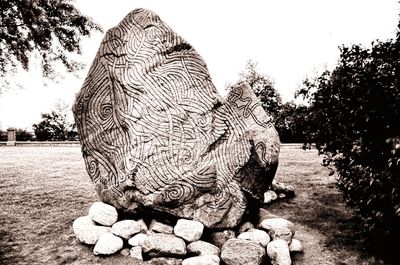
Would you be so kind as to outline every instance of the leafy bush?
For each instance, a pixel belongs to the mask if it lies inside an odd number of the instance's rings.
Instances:
[[[338,184],[347,202],[357,208],[364,225],[364,230],[375,251],[383,255],[387,262],[394,262],[395,249],[397,244],[390,242],[396,242],[400,235],[400,84],[400,40],[373,43],[369,50],[356,45],[341,48],[341,55],[336,68],[331,72],[327,71],[314,80],[306,80],[299,93],[309,99],[310,105],[308,117],[310,124],[309,137],[316,145],[320,153],[325,155],[325,165],[334,165],[339,175]]]

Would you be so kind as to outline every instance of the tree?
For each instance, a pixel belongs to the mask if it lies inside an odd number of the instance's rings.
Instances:
[[[91,31],[102,31],[101,27],[91,19],[80,14],[79,10],[75,8],[71,1],[63,0],[16,0],[10,1],[4,0],[0,0],[0,76],[4,76],[8,71],[16,68],[19,62],[23,69],[28,70],[30,58],[33,52],[37,52],[39,55],[44,76],[50,76],[54,71],[54,63],[60,62],[66,67],[67,71],[75,71],[83,66],[79,63],[69,58],[68,53],[76,53],[80,54],[81,50],[80,45],[81,36],[89,36]]]
[[[37,141],[58,141],[73,140],[77,140],[78,134],[76,128],[76,124],[68,122],[68,114],[70,113],[70,109],[68,105],[62,102],[58,102],[55,107],[55,109],[49,113],[42,113],[42,120],[38,124],[34,124],[33,128]]]
[[[273,83],[267,75],[260,74],[257,69],[257,64],[249,59],[246,66],[244,71],[240,74],[240,78],[239,82],[245,82],[249,83],[255,94],[260,100],[265,111],[269,114],[274,118],[276,118],[282,106],[282,102],[281,98],[279,94],[274,87]]]
[[[0,129],[0,141],[7,141],[7,132]]]
[[[29,132],[24,129],[17,129],[16,134],[16,140],[19,141],[29,141],[33,139],[33,137],[32,133]]]
[[[339,61],[337,67],[331,72],[327,71],[314,80],[306,80],[299,94],[305,96],[310,101],[309,120],[312,122],[310,136],[315,143],[320,153],[325,155],[325,165],[333,164],[339,175],[338,185],[348,203],[356,208],[362,218],[364,231],[375,251],[383,256],[389,264],[394,262],[397,257],[396,246],[392,244],[400,235],[400,102],[400,36],[395,40],[373,42],[371,49],[367,49],[357,45],[349,47],[342,47]]]
[[[311,143],[308,135],[309,128],[308,111],[308,106],[298,105],[292,102],[288,102],[283,104],[280,111],[277,115],[275,122],[275,126],[279,134],[281,142],[286,143]]]
[[[33,124],[33,128],[36,138],[36,140],[41,141],[62,141],[66,140],[67,129],[64,123],[62,118],[59,114],[54,111],[50,113],[42,113],[42,121],[37,124]]]

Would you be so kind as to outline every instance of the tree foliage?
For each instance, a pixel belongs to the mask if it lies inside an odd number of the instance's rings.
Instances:
[[[282,100],[279,94],[274,87],[273,83],[267,75],[264,75],[258,72],[256,63],[249,60],[246,66],[244,71],[240,74],[240,78],[239,82],[245,82],[249,83],[255,94],[260,100],[265,111],[269,114],[274,118],[276,118],[281,109],[282,105]]]
[[[373,43],[371,48],[367,49],[356,45],[341,48],[341,54],[337,67],[331,72],[327,71],[314,80],[306,80],[299,94],[305,96],[310,101],[309,118],[311,125],[310,138],[314,141],[321,154],[325,154],[325,165],[332,164],[336,167],[339,177],[338,184],[348,203],[356,207],[363,221],[366,234],[377,251],[385,256],[388,262],[393,262],[393,254],[397,255],[391,242],[400,236],[400,94],[400,42],[399,39],[390,41]]]
[[[28,130],[22,129],[17,129],[16,132],[16,140],[19,141],[30,141],[34,138],[33,137],[32,133],[27,131]]]
[[[33,129],[36,137],[36,140],[41,141],[54,141],[77,140],[78,136],[75,123],[69,123],[67,118],[68,110],[68,106],[64,104],[56,104],[56,110],[54,110],[49,113],[42,113],[42,120],[38,123],[33,125]]]
[[[308,138],[309,125],[308,116],[308,106],[298,105],[292,102],[288,102],[283,104],[280,111],[277,115],[275,121],[275,126],[279,134],[280,139],[282,143],[310,143],[310,140]]]
[[[101,31],[101,27],[90,18],[82,15],[74,6],[71,1],[63,0],[0,0],[0,75],[4,75],[9,70],[15,69],[19,62],[25,70],[28,70],[29,63],[32,52],[37,52],[40,56],[43,75],[48,76],[54,72],[54,63],[60,62],[65,66],[68,71],[74,71],[82,67],[79,63],[69,58],[68,53],[81,53],[80,42],[82,36],[88,36],[92,30]]]

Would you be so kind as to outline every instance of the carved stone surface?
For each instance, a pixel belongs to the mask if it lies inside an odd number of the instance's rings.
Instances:
[[[152,12],[144,9],[136,9],[130,13],[115,27],[109,30],[102,42],[82,88],[76,99],[73,109],[82,145],[82,151],[88,173],[102,201],[114,205],[117,209],[132,210],[139,206],[144,206],[185,218],[198,220],[208,227],[232,227],[237,225],[245,212],[249,197],[262,202],[263,195],[272,182],[277,167],[279,148],[279,139],[270,119],[247,84],[238,85],[231,90],[225,100],[221,99],[212,83],[205,63],[195,50]]]

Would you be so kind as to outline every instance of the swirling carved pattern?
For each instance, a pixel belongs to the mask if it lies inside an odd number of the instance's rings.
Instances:
[[[73,110],[81,138],[83,155],[89,175],[102,199],[119,207],[129,208],[133,202],[188,218],[195,217],[208,226],[228,227],[236,225],[245,211],[246,201],[242,191],[251,190],[251,178],[244,181],[241,169],[247,165],[254,149],[253,144],[262,141],[249,132],[258,130],[261,134],[271,126],[264,112],[259,115],[259,102],[250,96],[245,87],[232,90],[226,102],[222,102],[213,85],[204,61],[190,45],[174,32],[153,12],[138,8],[126,16],[119,25],[109,30],[103,40],[81,90],[76,99]],[[263,151],[261,159],[266,166],[274,162]],[[270,133],[271,141],[279,143],[277,136]],[[207,216],[203,214],[208,212],[213,213]],[[245,188],[241,183],[247,183]]]

